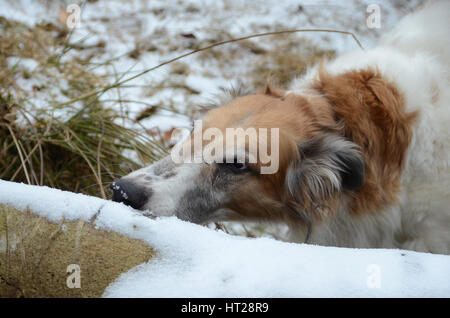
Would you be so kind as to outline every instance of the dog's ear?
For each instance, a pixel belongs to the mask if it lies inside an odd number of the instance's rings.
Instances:
[[[316,137],[308,141],[298,145],[299,159],[293,162],[287,172],[286,179],[288,189],[292,198],[300,204],[304,206],[317,205],[331,197],[338,192],[343,191],[355,191],[362,187],[365,181],[364,174],[364,161],[357,145],[341,136],[331,134]]]

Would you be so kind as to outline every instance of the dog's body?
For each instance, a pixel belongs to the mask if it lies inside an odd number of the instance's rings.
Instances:
[[[392,32],[383,37],[378,48],[364,52],[357,51],[341,57],[324,67],[326,72],[337,75],[350,71],[370,69],[377,70],[382,78],[392,83],[404,97],[405,113],[418,112],[412,126],[412,138],[406,151],[404,163],[400,178],[401,188],[398,193],[398,199],[382,209],[357,218],[349,217],[345,210],[337,214],[338,218],[317,228],[312,234],[312,241],[318,244],[360,247],[391,247],[450,254],[450,93],[449,89],[450,73],[450,38],[448,34],[450,27],[450,2],[442,1],[419,10],[403,19]],[[313,71],[306,78],[295,81],[291,87],[292,92],[299,94],[311,85],[311,79],[317,74]],[[292,239],[299,240],[304,236],[294,232]]]
[[[449,23],[450,1],[429,4],[419,11],[404,18],[392,32],[384,37],[376,49],[350,53],[313,69],[305,77],[295,80],[289,91],[275,90],[269,87],[265,93],[237,97],[225,105],[209,111],[204,118],[204,129],[213,127],[219,131],[225,131],[227,127],[256,127],[279,128],[279,169],[274,175],[259,175],[254,172],[264,164],[244,164],[234,162],[223,164],[187,164],[173,163],[169,157],[151,166],[132,173],[114,184],[115,200],[124,202],[142,210],[149,209],[156,215],[174,215],[189,221],[200,223],[222,220],[253,220],[286,222],[291,230],[290,241],[303,242],[310,232],[309,242],[322,245],[357,247],[401,248],[428,252],[450,254],[450,128],[449,86],[450,52]],[[248,143],[236,146],[248,152]],[[218,141],[204,140],[204,146]]]

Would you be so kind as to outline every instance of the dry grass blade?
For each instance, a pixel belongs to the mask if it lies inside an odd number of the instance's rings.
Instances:
[[[21,161],[23,171],[24,171],[28,184],[32,184],[27,170],[24,158],[22,152],[21,148],[19,145],[19,143],[10,125],[6,124],[6,126],[8,129],[10,133],[15,145]]]
[[[103,88],[95,90],[73,99],[63,103],[57,105],[54,107],[59,107],[71,104],[77,101],[83,100],[94,96],[100,94],[104,93],[109,90],[120,86],[128,82],[145,74],[155,70],[161,67],[197,53],[214,48],[215,47],[235,42],[242,41],[254,38],[268,36],[306,32],[321,32],[336,33],[348,35],[352,36],[352,37],[360,48],[364,51],[364,49],[360,42],[354,34],[354,33],[346,31],[327,29],[297,29],[293,30],[288,30],[269,32],[254,34],[246,36],[223,41],[217,42],[207,46],[197,49],[193,50],[189,52],[168,60],[157,65],[151,68],[145,70],[137,74],[123,80],[107,86]]]

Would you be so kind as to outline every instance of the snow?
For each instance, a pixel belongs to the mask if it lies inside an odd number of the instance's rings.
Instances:
[[[39,62],[38,62],[33,59],[27,58],[9,57],[6,59],[9,67],[11,68],[17,66],[25,68],[23,69],[31,70],[31,71],[35,69],[39,64]]]
[[[23,211],[29,208],[35,213],[48,219],[53,222],[57,222],[63,219],[68,220],[74,220],[81,219],[87,221],[107,202],[103,200],[95,197],[90,197],[80,194],[53,189],[45,186],[41,187],[32,186],[0,180],[0,204],[4,204]]]
[[[103,297],[448,297],[450,293],[450,256],[391,249],[355,249],[327,247],[282,242],[267,238],[253,239],[230,235],[170,217],[152,219],[133,209],[118,203],[50,188],[0,181],[0,204],[5,204],[23,210],[28,207],[35,213],[55,222],[64,218],[72,220],[79,219],[88,220],[96,216],[94,223],[97,228],[114,231],[145,242],[157,250],[157,256],[121,275],[104,290]]]

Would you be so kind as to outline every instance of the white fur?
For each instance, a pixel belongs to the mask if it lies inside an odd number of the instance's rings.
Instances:
[[[181,199],[189,189],[194,188],[195,183],[199,178],[202,166],[198,164],[184,164],[177,166],[174,170],[175,176],[167,179],[161,178],[156,179],[151,185],[154,192],[151,199],[145,207],[151,211],[158,211],[158,216],[169,216],[173,215],[179,205]]]
[[[450,86],[450,38],[448,34],[450,27],[450,1],[429,2],[416,12],[407,16],[389,33],[382,38],[378,47],[370,50],[352,52],[339,58],[324,67],[331,74],[339,74],[351,70],[372,68],[379,70],[383,77],[395,84],[405,97],[407,112],[418,110],[420,114],[413,128],[413,138],[407,153],[407,159],[401,179],[402,189],[399,202],[385,211],[368,216],[353,218],[343,211],[339,211],[337,217],[331,223],[316,227],[312,234],[312,242],[323,245],[364,247],[404,248],[427,252],[450,254]],[[309,84],[315,73],[314,69],[305,78],[294,81],[291,92],[300,94],[308,90]],[[293,231],[291,240],[304,240],[304,234]]]
[[[141,209],[147,210],[153,213],[157,210],[157,216],[173,216],[183,195],[190,189],[194,187],[196,181],[199,180],[199,175],[202,168],[202,164],[187,164],[175,165],[169,172],[174,175],[167,179],[163,173],[155,173],[155,169],[161,166],[166,166],[170,160],[170,156],[164,159],[147,167],[135,171],[129,174],[124,178],[132,180],[135,184],[140,184],[152,190],[151,199]],[[149,181],[143,179],[147,177],[151,177]]]

